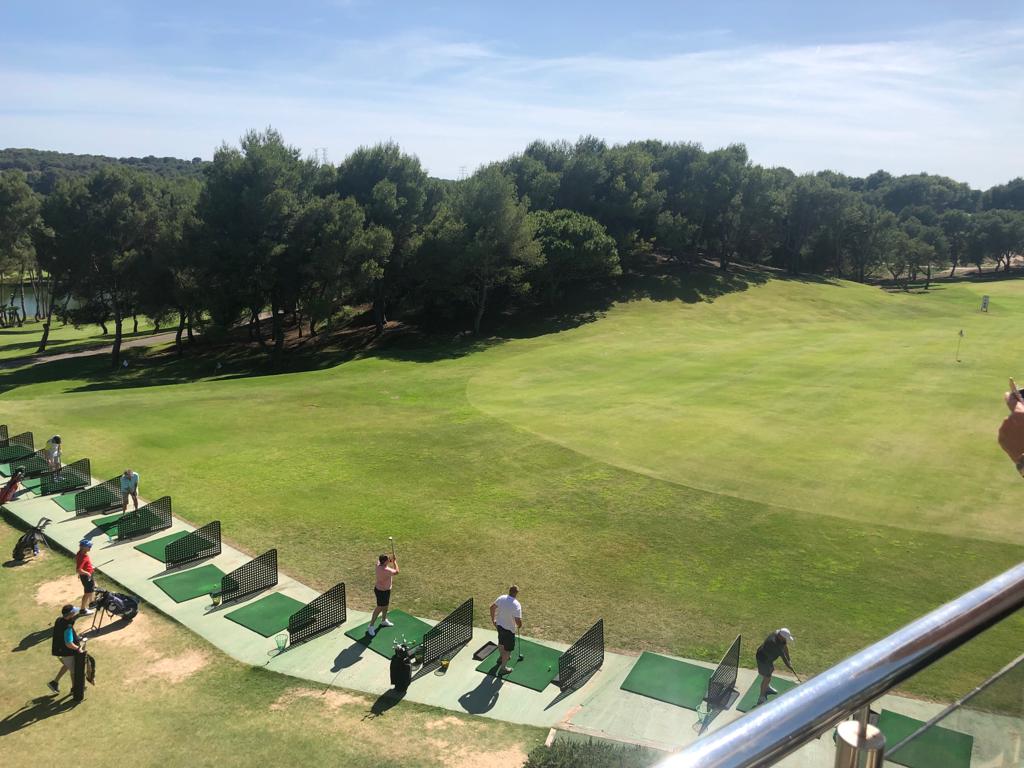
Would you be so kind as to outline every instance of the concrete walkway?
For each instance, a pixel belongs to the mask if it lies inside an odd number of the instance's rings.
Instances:
[[[47,539],[69,552],[77,551],[77,542],[86,535],[95,538],[92,555],[101,588],[107,579],[118,582],[150,606],[175,619],[237,661],[328,686],[336,686],[378,695],[390,689],[388,660],[344,635],[344,631],[369,620],[369,613],[350,610],[345,625],[279,654],[273,638],[265,638],[225,618],[227,612],[267,595],[268,591],[215,610],[205,596],[177,604],[152,582],[166,572],[163,564],[134,548],[139,542],[194,528],[176,519],[170,529],[122,543],[108,541],[90,521],[98,515],[82,515],[66,512],[49,497],[37,498],[25,492],[19,499],[4,506],[5,513],[33,526],[44,515],[54,521],[46,530]],[[620,686],[636,657],[606,652],[603,668],[580,689],[563,696],[554,685],[541,693],[479,673],[472,653],[486,641],[496,639],[493,631],[476,628],[472,642],[453,659],[446,674],[429,673],[412,683],[405,698],[419,703],[517,723],[550,728],[673,751],[697,739],[695,712],[622,690]],[[781,764],[800,766],[830,765],[834,758],[832,739],[824,736]],[[875,705],[923,720],[937,713],[942,706],[888,695]],[[275,590],[306,604],[319,593],[281,572]],[[252,558],[226,545],[219,556],[206,560],[226,573]],[[708,730],[713,731],[742,716],[734,709],[718,714]],[[756,672],[740,668],[737,686],[741,694],[755,681]],[[546,645],[563,651],[567,645],[544,641]],[[707,667],[703,662],[686,660]]]

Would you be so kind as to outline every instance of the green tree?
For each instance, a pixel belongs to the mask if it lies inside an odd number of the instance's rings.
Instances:
[[[34,236],[43,226],[41,215],[41,201],[28,184],[24,173],[18,170],[0,171],[0,305],[3,301],[3,276],[18,273],[21,290],[21,312],[19,316],[19,324],[25,319],[24,286],[27,272],[35,267],[35,257]],[[12,290],[11,300],[12,306],[16,295]]]
[[[953,277],[956,269],[966,257],[968,243],[973,225],[972,214],[956,209],[944,212],[939,218],[939,223],[948,244],[948,251],[951,267],[949,277]]]
[[[544,263],[530,274],[531,283],[546,302],[552,304],[563,295],[567,287],[613,277],[622,274],[615,242],[608,234],[604,226],[594,219],[574,211],[561,209],[554,211],[538,211],[530,214],[544,258]]]

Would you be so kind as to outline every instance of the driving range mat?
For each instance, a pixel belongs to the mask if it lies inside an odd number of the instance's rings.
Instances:
[[[221,586],[221,580],[225,573],[211,563],[191,570],[155,579],[153,583],[163,590],[168,596],[176,602],[184,602],[205,595],[219,591]]]
[[[887,752],[885,761],[895,763],[912,768],[969,768],[973,744],[973,736],[937,726],[933,726],[890,756]],[[884,735],[887,747],[894,746],[922,726],[924,722],[886,710],[882,710],[877,725]]]
[[[165,549],[167,545],[187,535],[190,532],[184,531],[180,531],[164,537],[140,544],[135,546],[135,549],[148,555],[162,562],[166,562],[166,556]]]
[[[71,512],[76,512],[76,497],[79,491],[74,491],[53,497],[53,501],[66,511]]]
[[[33,493],[38,495],[42,484],[42,479],[38,477],[34,478],[28,478],[22,481],[21,486],[25,489],[30,491]]]
[[[512,669],[511,673],[499,675],[500,667],[500,649],[496,648],[487,658],[476,667],[476,670],[537,691],[543,691],[558,674],[558,660],[562,652],[529,640],[518,639],[515,648],[511,653],[508,664]],[[518,661],[520,650],[524,658]]]
[[[714,670],[645,651],[636,662],[620,687],[621,689],[696,711],[706,694],[708,682]]]
[[[287,628],[289,617],[306,604],[280,593],[272,593],[250,604],[226,614],[226,618],[265,637],[269,637]]]
[[[737,704],[737,710],[742,713],[746,713],[757,705],[757,700],[759,696],[762,678],[759,674],[755,680]],[[797,683],[773,675],[772,683],[772,687],[776,689],[780,695],[793,688],[796,687]],[[767,698],[770,701],[776,697],[776,694],[769,694]]]
[[[98,518],[91,521],[94,527],[98,528],[111,537],[117,536],[117,525],[122,517],[122,513],[114,514]]]
[[[404,637],[408,644],[417,645],[421,642],[424,635],[431,627],[425,622],[416,617],[399,610],[389,610],[388,619],[394,623],[394,627],[380,627],[378,621],[378,627],[375,636],[371,638],[366,632],[370,622],[364,623],[346,632],[346,636],[356,640],[389,660],[394,654],[394,643]]]

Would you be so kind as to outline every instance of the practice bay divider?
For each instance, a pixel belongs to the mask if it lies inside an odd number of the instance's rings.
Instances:
[[[423,664],[428,665],[450,654],[471,641],[473,634],[473,619],[474,603],[473,598],[469,598],[441,621],[426,632],[422,640],[420,648]]]
[[[344,583],[338,583],[320,596],[298,610],[289,617],[287,629],[289,637],[289,643],[293,646],[317,636],[345,623],[347,616],[346,587]]]
[[[39,490],[39,495],[50,495],[56,493],[61,493],[83,488],[91,482],[91,467],[88,459],[81,459],[63,467],[59,470],[41,476],[41,484]]]
[[[221,554],[221,522],[216,520],[201,527],[181,538],[168,544],[165,548],[165,561],[167,569],[198,560]]]
[[[274,586],[278,583],[277,549],[271,549],[222,577],[220,595],[222,603],[230,602]]]
[[[31,455],[34,451],[34,440],[32,432],[25,432],[5,439],[4,443],[0,448],[0,462],[9,462],[16,461]]]
[[[76,493],[74,498],[75,508],[75,514],[91,513],[115,508],[121,506],[120,478],[113,478]]]
[[[0,447],[3,447],[7,445],[9,436],[7,424],[0,424]]]
[[[741,635],[737,635],[735,639],[712,674],[708,681],[706,694],[704,700],[708,706],[709,710],[724,709],[730,706],[732,697],[734,693],[738,696],[736,686],[740,656],[741,640]]]
[[[12,474],[16,465],[24,468],[24,478],[28,479],[40,477],[47,473],[54,472],[46,457],[46,451],[42,449],[17,459],[11,463]]]
[[[171,500],[170,496],[164,496],[135,510],[125,513],[118,522],[118,540],[120,541],[172,527],[172,511]]]
[[[558,676],[554,681],[563,692],[578,687],[603,665],[604,657],[604,642],[603,619],[600,619],[558,658]]]

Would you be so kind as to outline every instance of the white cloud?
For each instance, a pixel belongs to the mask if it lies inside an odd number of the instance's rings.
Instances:
[[[1020,125],[1024,124],[1024,30],[957,25],[926,31],[906,40],[865,44],[794,47],[741,47],[647,58],[602,55],[539,59],[509,54],[485,42],[447,40],[441,33],[427,31],[371,42],[354,40],[332,43],[326,54],[291,71],[240,62],[236,70],[185,68],[161,72],[129,67],[51,73],[25,68],[26,57],[0,71],[5,103],[0,113],[0,144],[119,154],[209,155],[222,140],[233,141],[248,128],[275,125],[289,141],[305,148],[327,146],[335,162],[357,145],[392,138],[419,156],[433,173],[448,176],[520,150],[533,138],[570,139],[589,132],[617,142],[643,138],[696,141],[712,146],[744,141],[756,162],[803,171],[830,168],[861,175],[881,167],[897,174],[922,170],[947,174],[984,188],[1024,172]]]

